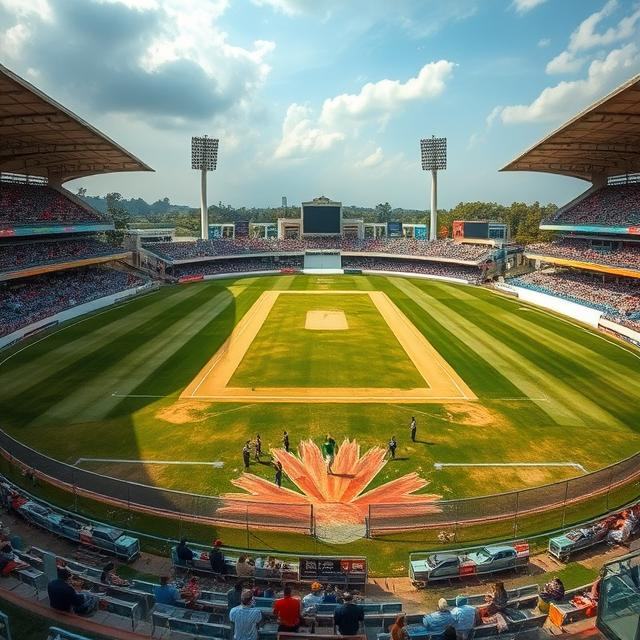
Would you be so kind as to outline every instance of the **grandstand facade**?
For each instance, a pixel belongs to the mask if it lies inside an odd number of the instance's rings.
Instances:
[[[131,252],[108,242],[105,238],[115,228],[112,220],[89,206],[62,186],[65,181],[78,177],[116,171],[150,171],[149,167],[80,118],[0,64],[0,137],[3,141],[0,162],[0,344],[5,345],[79,313],[90,311],[102,300],[111,301],[147,285],[148,280],[128,268]]]
[[[587,190],[561,208],[549,219],[542,222],[540,229],[556,232],[553,242],[531,244],[524,252],[535,272],[509,280],[512,285],[571,302],[600,312],[603,322],[599,325],[637,343],[640,339],[640,201],[640,76],[636,76],[581,113],[504,167],[503,171],[538,171],[580,178],[592,184]]]

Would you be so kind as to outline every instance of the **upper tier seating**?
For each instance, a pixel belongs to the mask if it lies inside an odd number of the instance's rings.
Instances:
[[[616,248],[594,245],[588,239],[565,238],[549,243],[538,243],[527,246],[526,253],[591,263],[614,267],[640,270],[640,244],[628,243]]]
[[[573,206],[563,210],[561,209],[549,219],[543,222],[547,224],[588,225],[621,226],[636,225],[640,224],[640,183],[604,187],[589,195]]]
[[[98,212],[80,206],[68,198],[62,193],[48,186],[16,184],[0,182],[0,226],[42,224],[74,224],[84,222],[94,223],[107,221]]]
[[[405,238],[391,239],[368,239],[360,240],[356,238],[329,237],[331,238],[289,239],[232,239],[200,240],[193,242],[156,243],[144,246],[150,251],[169,260],[187,260],[206,257],[282,252],[299,252],[316,249],[335,249],[343,251],[386,253],[397,255],[411,255],[477,262],[487,259],[493,248],[487,245],[461,244],[448,240],[430,241]]]
[[[123,252],[118,248],[97,240],[88,238],[74,238],[70,239],[41,242],[28,242],[0,245],[0,272],[13,272],[36,266],[68,262],[84,259],[112,255]]]

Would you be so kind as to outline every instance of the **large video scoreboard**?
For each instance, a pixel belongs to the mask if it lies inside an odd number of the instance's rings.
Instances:
[[[302,203],[301,211],[302,225],[302,235],[341,235],[342,206],[340,202],[333,202],[326,198],[317,198],[310,202]]]

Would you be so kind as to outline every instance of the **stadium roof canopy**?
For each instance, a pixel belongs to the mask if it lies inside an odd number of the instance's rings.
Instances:
[[[47,177],[51,183],[61,183],[79,177],[103,173],[126,171],[154,171],[150,167],[86,122],[5,67],[0,64],[0,171]]]
[[[610,176],[640,172],[640,75],[637,75],[579,114],[505,166],[500,171],[538,171],[575,177],[594,182]]]

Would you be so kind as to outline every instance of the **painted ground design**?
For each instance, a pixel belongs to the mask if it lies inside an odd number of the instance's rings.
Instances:
[[[231,335],[182,393],[180,398],[220,401],[280,402],[302,400],[306,402],[431,402],[476,400],[474,393],[389,298],[385,293],[376,291],[307,292],[289,291],[268,291],[263,293],[234,329]],[[348,329],[344,331],[309,331],[306,327],[308,314],[319,306],[347,316]]]
[[[479,495],[546,483],[581,473],[572,467],[434,469],[434,463],[577,462],[590,471],[630,455],[640,447],[639,352],[606,337],[485,289],[399,277],[347,276],[281,276],[227,280],[163,288],[157,293],[74,322],[48,334],[43,334],[0,354],[0,412],[3,428],[32,447],[73,464],[79,458],[104,458],[112,462],[84,462],[83,467],[149,484],[213,495],[234,491],[232,481],[242,475],[241,449],[245,441],[260,433],[264,451],[280,448],[283,428],[289,431],[293,449],[309,438],[319,445],[328,429],[339,442],[346,437],[357,439],[362,451],[385,446],[392,434],[399,440],[397,459],[385,465],[371,481],[368,491],[414,471],[429,482],[428,491],[449,498]],[[384,293],[475,394],[477,401],[407,402],[398,403],[222,402],[179,398],[264,293],[271,291],[359,291]],[[273,483],[273,470],[264,455],[263,464],[252,462],[250,473]],[[125,460],[192,461],[202,465],[128,464]],[[418,422],[418,442],[409,441],[409,421],[414,414]],[[285,476],[284,487],[297,490],[292,480]]]

